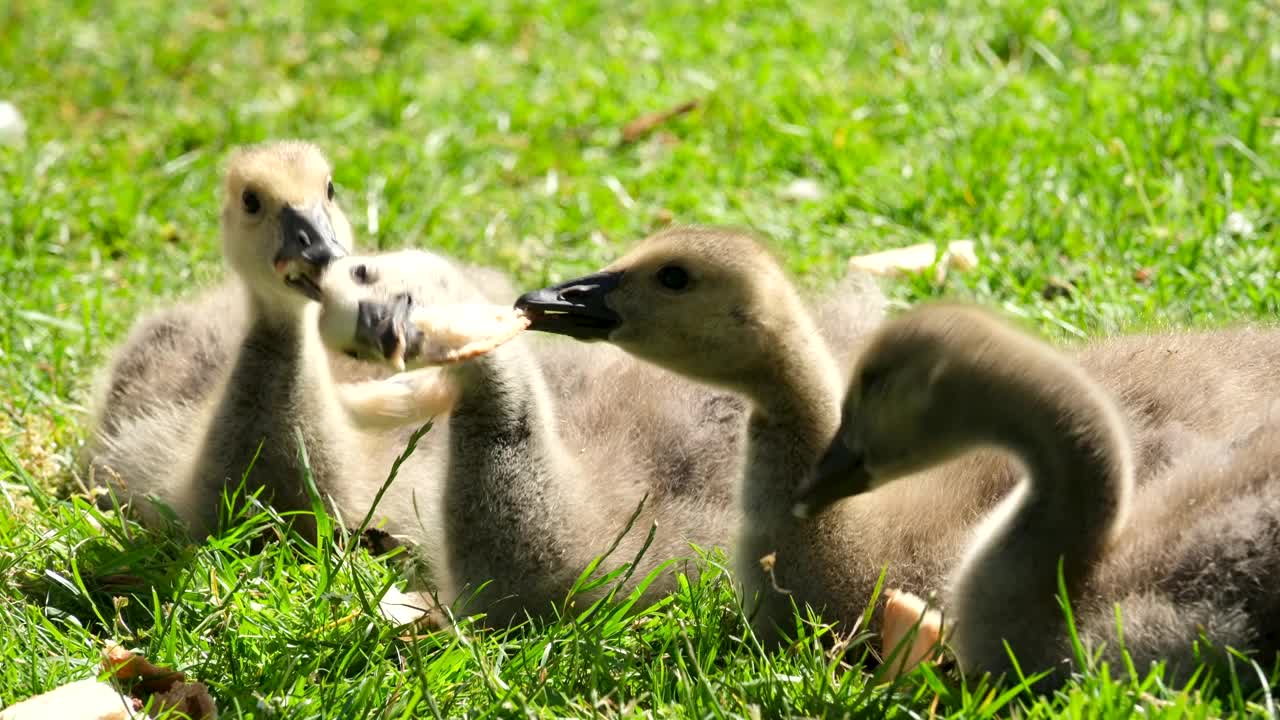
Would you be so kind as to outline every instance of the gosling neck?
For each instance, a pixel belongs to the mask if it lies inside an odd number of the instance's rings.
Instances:
[[[548,504],[547,511],[552,513],[556,504],[577,504],[572,489],[578,486],[582,468],[562,446],[554,419],[553,402],[539,365],[522,340],[518,339],[479,357],[456,365],[448,370],[459,394],[449,416],[453,463],[449,478],[459,486],[451,490],[476,502],[507,504]],[[512,507],[513,513],[526,514],[530,508]]]
[[[748,516],[791,523],[789,509],[797,487],[814,466],[839,427],[842,384],[838,368],[825,343],[809,323],[803,323],[754,379],[748,392],[753,402],[748,428],[747,462],[743,488],[744,511]]]
[[[284,333],[297,339],[299,345],[307,327],[317,326],[318,303],[311,302],[284,289],[280,289],[273,292],[256,289],[245,283],[244,289],[251,316],[254,320],[255,327],[262,330]]]
[[[1036,544],[1049,550],[1051,545],[1058,545],[1057,554],[1066,552],[1077,558],[1081,552],[1094,552],[1109,539],[1113,529],[1121,521],[1134,482],[1130,445],[1124,422],[1110,400],[1075,367],[1067,367],[1052,380],[1021,376],[986,385],[975,382],[972,387],[985,388],[985,397],[959,406],[975,408],[987,418],[978,418],[973,427],[989,427],[989,441],[1010,451],[1027,467],[1028,477],[1024,500],[1026,512],[1043,512],[1047,537],[1056,537],[1057,543]],[[1061,526],[1063,533],[1051,536],[1047,534],[1048,527]]]
[[[343,475],[338,465],[341,459],[327,440],[333,432],[342,437],[343,429],[330,426],[333,415],[322,410],[333,399],[327,357],[319,342],[318,333],[308,332],[303,320],[283,323],[255,312],[210,417],[194,477],[216,494],[225,484],[243,476],[250,465],[249,489],[266,488],[265,496],[281,511],[303,510],[311,506],[300,477],[302,471],[295,432],[300,430],[318,483]],[[316,527],[310,518],[300,517],[295,520],[305,533],[313,533]],[[307,308],[303,315],[314,317],[314,311]],[[254,448],[261,450],[254,460]]]
[[[538,366],[519,339],[451,370],[461,393],[449,416],[449,468],[443,496],[449,588],[444,595],[469,598],[467,613],[482,608],[496,625],[510,621],[524,606],[542,611],[559,599],[556,588],[564,588],[583,567],[575,557],[582,550],[564,539],[587,529],[594,519],[583,510],[587,499],[581,495],[580,469],[560,444],[548,407],[551,403]],[[480,596],[470,596],[483,586]]]
[[[1050,366],[1051,373],[1025,373],[1025,368],[1041,367],[1045,359],[1008,353],[1004,365],[1021,368],[996,377],[953,378],[947,406],[972,414],[963,423],[980,435],[969,440],[1001,446],[1015,454],[1027,467],[1028,479],[997,507],[977,530],[969,552],[953,575],[949,607],[958,619],[951,642],[965,670],[999,672],[1009,669],[1004,641],[1018,658],[1032,664],[1044,638],[1060,634],[1064,619],[1057,601],[1060,566],[1068,597],[1075,598],[1122,523],[1133,481],[1128,438],[1118,412],[1104,395],[1073,365]],[[1010,618],[1005,608],[1018,608],[1018,616]]]
[[[518,343],[511,343],[478,358],[459,364],[449,370],[459,390],[460,396],[451,414],[451,424],[465,426],[470,433],[483,433],[492,437],[505,436],[504,446],[543,441],[542,435],[549,431],[543,409],[548,399],[542,382],[540,369],[526,350]]]

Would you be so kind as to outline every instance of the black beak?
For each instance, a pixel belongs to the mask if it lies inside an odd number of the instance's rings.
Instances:
[[[385,359],[391,358],[402,347],[405,358],[412,358],[420,355],[426,341],[423,333],[409,320],[413,305],[412,296],[402,292],[389,302],[362,300],[358,305],[355,339],[358,356]]]
[[[529,329],[565,335],[582,340],[605,340],[621,323],[621,317],[607,305],[608,294],[617,287],[623,275],[622,271],[606,271],[592,274],[539,290],[528,292],[516,300],[515,308],[524,312],[531,322]]]
[[[793,500],[792,514],[799,518],[807,518],[818,514],[841,499],[865,492],[870,488],[871,478],[865,466],[865,457],[860,449],[851,447],[846,441],[842,427],[808,479],[799,487]]]
[[[281,209],[281,247],[274,259],[276,270],[284,274],[286,284],[314,300],[320,300],[321,294],[317,279],[330,262],[347,254],[347,250],[338,241],[327,213],[321,205],[299,209],[287,204]]]

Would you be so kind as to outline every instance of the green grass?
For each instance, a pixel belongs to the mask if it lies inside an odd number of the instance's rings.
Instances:
[[[333,158],[342,201],[368,247],[428,246],[507,270],[528,287],[596,268],[671,216],[678,221],[747,224],[772,237],[796,275],[816,284],[840,274],[848,255],[925,240],[976,239],[983,266],[971,273],[898,281],[886,289],[904,303],[941,295],[977,298],[1026,315],[1055,338],[1088,337],[1157,323],[1202,324],[1277,317],[1280,299],[1280,6],[1271,0],[1213,2],[907,2],[640,2],[465,0],[368,8],[355,0],[183,3],[1,0],[0,98],[17,104],[30,126],[25,144],[0,149],[0,440],[16,460],[0,476],[0,705],[90,674],[99,637],[118,636],[210,683],[229,717],[356,717],[388,706],[387,716],[651,713],[690,716],[1006,714],[1083,716],[1273,714],[1266,698],[1164,688],[1156,677],[1131,684],[1094,671],[1062,694],[1039,700],[921,676],[885,689],[810,639],[789,652],[765,654],[753,646],[722,579],[710,577],[639,617],[623,618],[615,605],[546,627],[401,640],[367,605],[395,576],[385,564],[339,545],[284,542],[250,554],[250,538],[286,532],[268,512],[246,515],[225,538],[187,548],[91,510],[68,481],[92,372],[139,312],[219,276],[215,201],[219,163],[232,145],[293,135],[318,140]],[[637,116],[695,98],[703,105],[633,145],[620,142],[622,125]],[[825,192],[816,200],[789,200],[782,190],[795,178],[812,178]],[[855,641],[842,659],[854,664],[864,651]]]

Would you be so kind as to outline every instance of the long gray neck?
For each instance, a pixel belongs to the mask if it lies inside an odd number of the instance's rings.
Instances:
[[[740,498],[742,519],[734,549],[734,567],[749,610],[756,614],[755,629],[762,641],[773,643],[780,628],[788,627],[794,602],[822,608],[832,605],[824,596],[825,590],[840,587],[828,574],[833,564],[845,569],[846,562],[832,563],[826,543],[815,539],[834,530],[824,526],[834,521],[832,512],[803,522],[792,517],[790,511],[796,487],[815,465],[839,426],[841,382],[834,360],[816,333],[798,332],[794,344],[778,354],[769,368],[746,388],[754,404],[749,418],[744,477]],[[775,571],[764,571],[760,563],[764,557],[773,557]],[[797,588],[796,595],[784,593],[778,588]],[[836,518],[834,532],[843,529]]]
[[[297,431],[301,429],[314,478],[319,482],[334,473],[332,449],[323,439],[327,417],[318,406],[326,400],[331,385],[326,356],[305,325],[315,317],[307,311],[290,321],[276,315],[256,313],[240,345],[222,395],[215,408],[205,438],[195,480],[216,493],[228,485],[236,486],[247,473],[246,490],[265,489],[264,496],[279,511],[305,510],[311,505],[303,480],[304,467],[299,458]],[[309,517],[298,522],[299,528],[310,533],[315,523]]]
[[[744,513],[753,523],[792,524],[790,510],[796,487],[812,469],[839,427],[841,384],[838,370],[825,345],[816,338],[780,356],[763,377],[753,384],[753,406],[748,425],[747,459],[741,497]]]
[[[1001,388],[1000,382],[984,386],[991,390],[980,406],[989,418],[974,423],[989,428],[989,441],[1010,451],[1024,463],[1029,473],[1026,485],[1017,498],[1018,512],[996,528],[988,540],[992,549],[998,545],[1002,554],[1025,558],[1028,565],[1045,568],[1056,578],[1057,558],[1064,557],[1067,585],[1074,585],[1110,539],[1111,532],[1125,510],[1133,482],[1129,443],[1123,422],[1108,400],[1088,383],[1063,376],[1051,387],[1037,386],[1038,380],[1021,378],[1007,382],[1007,400],[992,396]],[[1035,542],[1023,542],[1029,536],[1035,536]]]
[[[487,582],[486,602],[519,595],[520,599],[501,608],[491,605],[467,609],[488,611],[494,621],[524,605],[536,612],[546,608],[536,606],[557,601],[582,567],[576,563],[575,549],[565,538],[579,530],[584,520],[578,488],[580,468],[563,452],[549,408],[551,401],[537,364],[519,339],[453,370],[462,394],[450,415],[450,465],[445,491],[445,517],[450,572],[456,593],[468,594]]]
[[[983,416],[974,418],[972,426],[987,428],[987,441],[1010,450],[1028,467],[1028,480],[1000,505],[977,531],[969,552],[953,576],[950,607],[957,619],[953,641],[959,658],[973,670],[998,672],[1009,668],[1003,640],[1032,663],[1038,658],[1025,657],[1061,630],[1065,618],[1058,602],[1059,565],[1068,596],[1076,597],[1122,521],[1133,483],[1129,444],[1123,422],[1107,398],[1079,373],[1068,370],[1047,381],[1024,375],[972,385],[986,389],[982,401],[967,404]]]

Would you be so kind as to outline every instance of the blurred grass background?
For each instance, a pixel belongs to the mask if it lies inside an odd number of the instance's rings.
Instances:
[[[1079,338],[1160,323],[1199,324],[1275,318],[1280,306],[1280,5],[1273,0],[1008,2],[913,1],[889,4],[830,0],[606,3],[595,0],[459,0],[376,4],[346,0],[183,3],[0,0],[0,97],[22,112],[28,131],[0,150],[0,439],[38,484],[65,488],[92,372],[140,311],[220,277],[216,206],[219,164],[234,145],[291,135],[317,141],[331,155],[341,200],[366,248],[428,247],[503,269],[529,287],[595,268],[668,221],[748,225],[769,236],[802,282],[817,284],[843,273],[847,256],[923,241],[976,240],[982,266],[935,283],[931,273],[885,285],[903,303],[940,295],[978,298],[1026,316],[1056,338]],[[638,117],[693,101],[699,106],[629,143],[622,129]],[[27,512],[10,469],[0,531],[16,544]],[[33,527],[57,527],[56,514],[44,513]],[[0,567],[24,568],[21,552]]]

